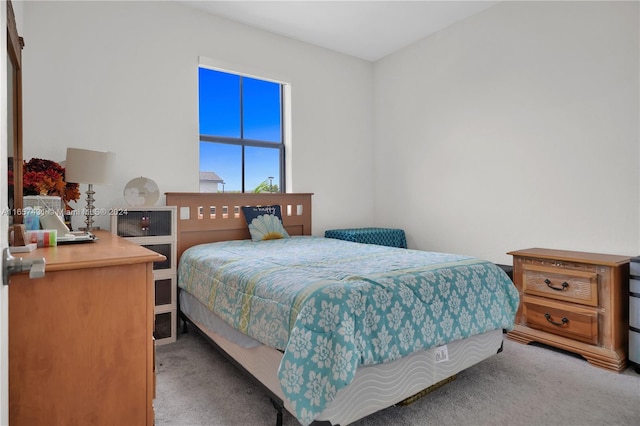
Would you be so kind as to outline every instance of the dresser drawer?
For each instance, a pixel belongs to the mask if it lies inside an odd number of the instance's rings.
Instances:
[[[545,331],[561,336],[592,344],[598,344],[598,316],[597,309],[583,307],[532,297],[525,297],[522,302],[524,318],[528,327]]]
[[[596,272],[590,271],[565,269],[557,267],[544,266],[529,264],[523,265],[523,292],[526,294],[534,295],[591,306],[598,306],[598,294],[597,290],[598,276]]]

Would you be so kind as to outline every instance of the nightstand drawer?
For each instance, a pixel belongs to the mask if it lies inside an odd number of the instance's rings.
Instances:
[[[523,265],[523,293],[591,306],[598,306],[598,295],[597,290],[598,278],[597,273],[589,271],[574,270],[527,264]]]
[[[543,330],[557,335],[592,344],[598,344],[598,314],[596,309],[580,307],[575,305],[570,305],[552,301],[530,297],[525,297],[522,302],[523,304],[523,312],[526,318],[526,325],[531,328]]]

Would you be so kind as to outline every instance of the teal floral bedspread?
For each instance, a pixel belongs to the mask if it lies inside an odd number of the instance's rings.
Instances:
[[[337,392],[352,381],[358,366],[389,362],[411,353],[496,329],[512,329],[519,300],[517,290],[502,269],[487,261],[466,256],[362,244],[327,238],[305,236],[257,242],[249,240],[220,242],[192,247],[181,256],[178,274],[180,287],[192,294],[233,327],[271,347],[285,351],[278,373],[282,390],[295,410],[296,417],[304,425],[311,423],[334,398]]]

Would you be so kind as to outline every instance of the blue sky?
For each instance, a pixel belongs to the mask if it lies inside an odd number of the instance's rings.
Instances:
[[[242,96],[242,119],[241,121],[240,76],[203,68],[199,68],[199,118],[200,134],[205,135],[252,139],[277,143],[281,141],[281,111],[280,84],[246,77],[242,78],[243,89]],[[236,145],[220,144],[200,142],[200,170],[214,172],[224,180],[226,191],[236,191],[241,189],[241,147]],[[273,184],[279,186],[279,150],[264,148],[250,147],[245,150],[245,190],[249,192],[270,176],[274,177]]]

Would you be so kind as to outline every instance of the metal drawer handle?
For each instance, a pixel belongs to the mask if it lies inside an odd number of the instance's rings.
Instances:
[[[563,326],[567,324],[568,324],[569,320],[565,317],[564,316],[561,320],[561,323],[553,321],[551,315],[547,313],[545,313],[545,317],[548,322],[556,326]]]
[[[545,284],[550,288],[557,291],[563,291],[567,289],[568,289],[569,285],[566,281],[562,283],[562,288],[556,287],[554,287],[549,279],[545,279]]]

